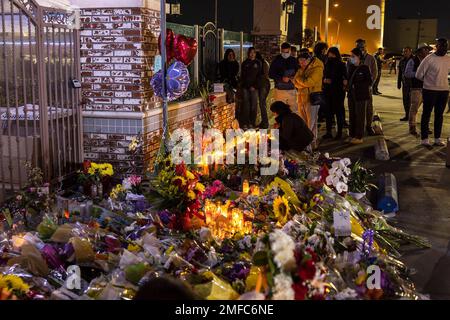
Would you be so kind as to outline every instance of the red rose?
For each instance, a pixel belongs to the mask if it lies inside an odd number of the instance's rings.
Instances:
[[[177,165],[176,164],[175,171],[178,176],[185,176],[186,172],[186,167],[184,163],[182,163]]]
[[[308,280],[312,280],[314,277],[316,273],[316,270],[315,265],[313,260],[312,259],[307,261],[300,267],[298,274],[301,279],[305,281]]]
[[[217,97],[218,96],[212,95],[211,96],[210,94],[209,99],[211,103],[215,101]]]
[[[83,172],[86,173],[87,173],[89,169],[91,166],[91,162],[89,160],[85,160],[83,163]]]
[[[305,300],[306,296],[308,292],[308,288],[300,282],[292,285],[292,289],[294,290],[295,294],[295,300]]]

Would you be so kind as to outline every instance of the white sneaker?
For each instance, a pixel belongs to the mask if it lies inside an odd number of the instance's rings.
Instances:
[[[426,139],[422,140],[421,144],[424,146],[428,146],[427,147],[431,146],[429,139]]]
[[[435,146],[442,146],[440,147],[445,146],[447,145],[440,139],[435,139],[434,147]]]

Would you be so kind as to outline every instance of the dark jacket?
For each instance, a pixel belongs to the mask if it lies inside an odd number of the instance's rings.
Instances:
[[[356,101],[362,101],[370,99],[370,89],[372,85],[372,79],[369,67],[366,65],[361,65],[357,67],[351,64],[349,71],[349,99],[353,99]]]
[[[222,83],[226,83],[230,85],[234,88],[236,89],[238,85],[238,84],[239,62],[235,61],[222,60],[219,64],[219,72],[220,80]]]
[[[418,89],[422,89],[423,87],[423,81],[420,80],[415,77],[411,79],[411,88]],[[421,62],[419,58],[420,57],[414,56],[413,60],[414,64],[414,69],[412,70],[416,73],[418,69],[421,63]]]
[[[280,143],[280,150],[286,151],[290,150],[303,151],[306,147],[312,143],[314,136],[312,132],[308,127],[304,120],[300,116],[295,113],[291,111],[287,111],[284,113],[279,115],[275,120],[280,125],[279,129]]]
[[[403,57],[400,61],[398,67],[398,86],[402,85],[401,84],[405,85],[410,86],[410,80],[406,78],[404,74],[407,64],[412,57],[412,56],[409,58]]]
[[[255,88],[255,89],[259,88],[260,83],[260,79],[262,72],[262,68],[261,63],[257,59],[253,60],[247,59],[242,63],[241,72],[241,81],[242,87],[247,89],[251,87]]]
[[[345,63],[336,58],[329,58],[325,66],[324,73],[324,79],[331,79],[331,84],[324,84],[324,93],[335,96],[344,97],[345,95],[343,80],[348,79],[347,74],[347,69]]]
[[[289,57],[288,59],[284,59],[281,55],[277,55],[270,66],[269,74],[270,78],[275,81],[275,88],[282,90],[294,90],[295,88],[294,83],[291,81],[287,83],[282,82],[282,78],[286,76],[289,77],[294,77],[297,72],[299,68],[297,61],[294,57]]]

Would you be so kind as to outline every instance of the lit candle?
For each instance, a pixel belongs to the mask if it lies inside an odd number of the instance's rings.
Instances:
[[[260,189],[258,185],[252,185],[251,195],[255,196],[259,196],[260,194]]]
[[[249,192],[249,184],[248,180],[244,180],[242,188],[242,192],[245,194],[248,194]]]

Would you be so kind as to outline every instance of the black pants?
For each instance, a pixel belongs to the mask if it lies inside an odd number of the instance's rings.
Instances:
[[[404,83],[402,83],[402,88],[403,104],[405,112],[405,117],[409,119],[410,103],[411,103],[410,94],[411,89],[410,86]]]
[[[345,115],[344,101],[345,99],[345,93],[338,93],[338,94],[330,92],[331,93],[325,92],[326,102],[326,127],[327,133],[332,134],[332,128],[333,118],[336,117],[337,129],[337,134],[338,136],[342,135],[343,125],[344,127]]]
[[[443,116],[449,96],[449,91],[438,91],[423,89],[422,93],[423,97],[423,111],[421,121],[421,136],[422,140],[427,139],[429,130],[429,123],[433,109],[434,107],[434,137],[437,139],[441,137],[443,121]]]
[[[255,127],[256,125],[257,110],[258,98],[258,90],[251,90],[243,87],[243,103],[242,108],[240,112],[240,126],[242,127],[246,126],[247,127]]]
[[[364,135],[364,130],[366,122],[367,110],[369,104],[369,100],[357,101],[353,100],[355,99],[349,98],[348,102],[349,106],[349,112],[350,124],[349,122],[350,127],[349,129],[350,137],[360,139],[362,139]]]
[[[381,78],[382,73],[381,71],[381,67],[378,71],[377,78],[373,86],[373,92],[375,93],[379,92],[378,88]]]

